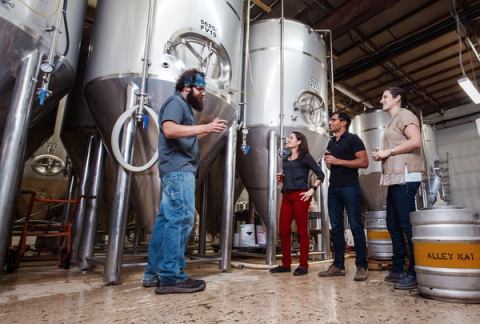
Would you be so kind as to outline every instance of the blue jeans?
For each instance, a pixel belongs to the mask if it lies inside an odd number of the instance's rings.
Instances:
[[[403,273],[405,266],[405,256],[408,255],[409,261],[409,265],[408,274],[416,278],[414,267],[414,253],[412,239],[412,227],[410,219],[410,213],[416,210],[415,201],[416,192],[421,182],[410,182],[402,185],[392,185],[388,186],[387,197],[387,227],[392,239],[393,252],[392,265],[392,272],[397,273]]]
[[[334,250],[334,260],[333,265],[340,269],[344,269],[345,240],[344,231],[344,209],[346,209],[348,217],[349,225],[353,235],[356,254],[356,266],[367,269],[368,267],[366,241],[363,221],[360,209],[361,194],[359,184],[354,186],[335,188],[329,187],[328,192],[328,208],[332,232],[332,238]]]
[[[154,280],[158,277],[161,285],[170,285],[184,281],[189,277],[184,273],[185,261],[185,252],[193,225],[195,212],[195,174],[191,172],[172,172],[165,175],[161,178],[163,188],[159,214],[158,214],[148,249],[148,261],[144,275],[144,280]]]

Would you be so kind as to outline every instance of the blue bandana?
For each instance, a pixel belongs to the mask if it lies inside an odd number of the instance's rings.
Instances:
[[[198,73],[197,73],[194,80],[191,78],[186,79],[184,85],[187,87],[195,86],[196,87],[201,87],[205,88],[206,84],[204,74],[200,72]]]

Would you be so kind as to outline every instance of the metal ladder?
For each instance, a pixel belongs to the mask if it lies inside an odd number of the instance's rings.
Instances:
[[[449,204],[451,204],[452,197],[451,196],[450,179],[449,168],[449,153],[447,152],[445,160],[439,160],[438,163],[439,169],[440,167],[441,181],[440,194],[441,198]]]

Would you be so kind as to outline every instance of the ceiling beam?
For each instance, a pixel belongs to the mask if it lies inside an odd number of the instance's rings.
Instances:
[[[417,64],[417,62],[430,56],[438,53],[453,46],[458,44],[458,41],[454,41],[446,45],[436,48],[431,51],[422,54],[415,58],[403,63],[398,66],[403,69],[408,66],[412,64]],[[367,92],[378,86],[378,81],[379,83],[388,83],[394,81],[394,78],[386,79],[384,78],[389,74],[386,72],[369,79],[367,79],[356,84],[353,86],[356,88],[362,87],[368,84],[373,82],[377,82],[377,84],[371,88],[363,90]],[[467,53],[467,50],[464,50],[464,53]],[[458,56],[458,53],[454,55]]]
[[[405,52],[451,31],[456,28],[456,21],[452,16],[442,21],[435,24],[419,32],[407,36],[395,42],[388,45],[382,50],[372,55],[367,56],[340,68],[335,73],[335,80],[336,82],[350,78],[363,72],[388,59],[399,55]],[[472,6],[459,13],[460,19],[464,25],[480,17],[480,3],[477,3]]]
[[[267,13],[269,13],[271,12],[271,8],[260,0],[251,0],[253,3],[254,4],[259,7]]]
[[[437,3],[438,0],[430,0],[430,1],[415,9],[405,14],[384,26],[383,26],[376,31],[371,34],[367,35],[366,35],[368,39],[371,39],[378,35],[395,26],[401,23],[406,19],[422,11],[427,8],[433,4]],[[339,55],[343,54],[347,52],[352,49],[356,48],[363,42],[359,42],[353,43],[353,44],[343,49],[339,52]]]
[[[399,0],[357,0],[355,1],[346,1],[326,17],[321,19],[315,24],[314,28],[329,29],[331,30],[334,38],[338,38],[349,31],[381,12],[386,8],[395,4]]]
[[[413,75],[419,72],[423,72],[428,69],[432,67],[436,67],[445,63],[455,58],[459,59],[458,58],[458,53],[457,53],[428,64],[427,66],[419,67],[412,71],[408,71],[409,75]],[[447,72],[453,69],[459,69],[461,65],[455,65],[454,67],[434,72],[428,75],[421,78],[415,79],[414,77],[413,82],[417,83],[425,80],[429,78],[437,76],[442,73]],[[381,84],[386,84],[391,83],[396,81],[396,78],[383,79],[382,81],[381,76],[370,80],[372,81],[377,81]],[[363,90],[365,92],[369,92],[378,88],[378,83],[377,85],[373,85],[368,88]],[[464,65],[469,64],[471,59],[464,61]],[[464,54],[467,52],[466,50]]]

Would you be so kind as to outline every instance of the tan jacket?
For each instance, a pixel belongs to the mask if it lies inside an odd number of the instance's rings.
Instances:
[[[405,183],[405,176],[406,168],[408,173],[424,171],[424,166],[421,147],[409,153],[395,154],[382,161],[382,174],[379,185],[386,186]],[[407,140],[407,138],[404,133],[405,128],[411,124],[415,124],[420,128],[420,124],[418,119],[412,112],[407,109],[401,108],[398,112],[389,122],[385,130],[382,141],[383,141],[383,149],[391,149],[401,144]]]

